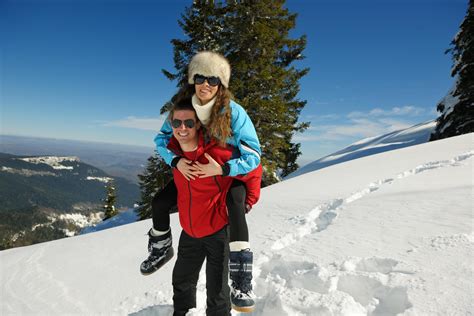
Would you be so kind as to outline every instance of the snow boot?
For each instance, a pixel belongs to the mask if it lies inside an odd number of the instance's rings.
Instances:
[[[255,296],[252,290],[252,271],[253,253],[248,249],[237,251],[230,251],[229,258],[229,265],[231,284],[231,300],[232,308],[237,311],[247,313],[253,311],[255,306]]]
[[[149,239],[148,247],[149,255],[147,259],[143,261],[140,267],[140,270],[143,275],[148,275],[156,271],[166,263],[173,257],[174,253],[172,246],[172,240],[171,229],[166,234],[159,236],[152,236],[151,229],[148,233]]]

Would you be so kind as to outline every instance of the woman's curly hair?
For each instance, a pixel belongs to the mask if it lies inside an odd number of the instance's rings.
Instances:
[[[230,101],[232,97],[230,90],[221,85],[220,85],[217,92],[215,102],[212,108],[209,123],[205,126],[205,130],[208,136],[216,140],[221,146],[225,146],[228,138],[232,136],[231,119],[231,114]],[[191,99],[195,92],[195,85],[185,84],[172,99],[172,103],[178,103],[185,99]]]

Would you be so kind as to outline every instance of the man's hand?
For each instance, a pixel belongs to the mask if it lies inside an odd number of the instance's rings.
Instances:
[[[201,178],[203,178],[218,175],[222,175],[223,173],[221,165],[218,164],[209,154],[205,153],[205,157],[208,159],[209,163],[205,164],[200,163],[196,161],[195,165],[198,170],[197,175]]]
[[[176,166],[176,167],[183,175],[188,181],[190,180],[194,180],[197,175],[198,171],[199,171],[193,163],[192,165],[192,161],[185,158],[181,158],[178,162]]]

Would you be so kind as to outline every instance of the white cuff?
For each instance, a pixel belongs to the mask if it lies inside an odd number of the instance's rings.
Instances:
[[[246,241],[235,241],[229,243],[230,251],[239,251],[247,249],[250,249],[250,243]]]
[[[164,231],[154,230],[156,229],[152,228],[151,233],[152,236],[156,237],[161,236],[166,234],[170,231],[170,227],[168,230]]]

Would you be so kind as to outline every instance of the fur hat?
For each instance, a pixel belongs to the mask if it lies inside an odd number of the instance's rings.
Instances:
[[[209,51],[203,51],[198,53],[192,58],[190,63],[188,67],[188,84],[194,84],[194,75],[198,74],[209,77],[214,76],[219,77],[222,85],[228,88],[229,84],[231,70],[230,65],[227,59],[223,56],[217,53]]]

